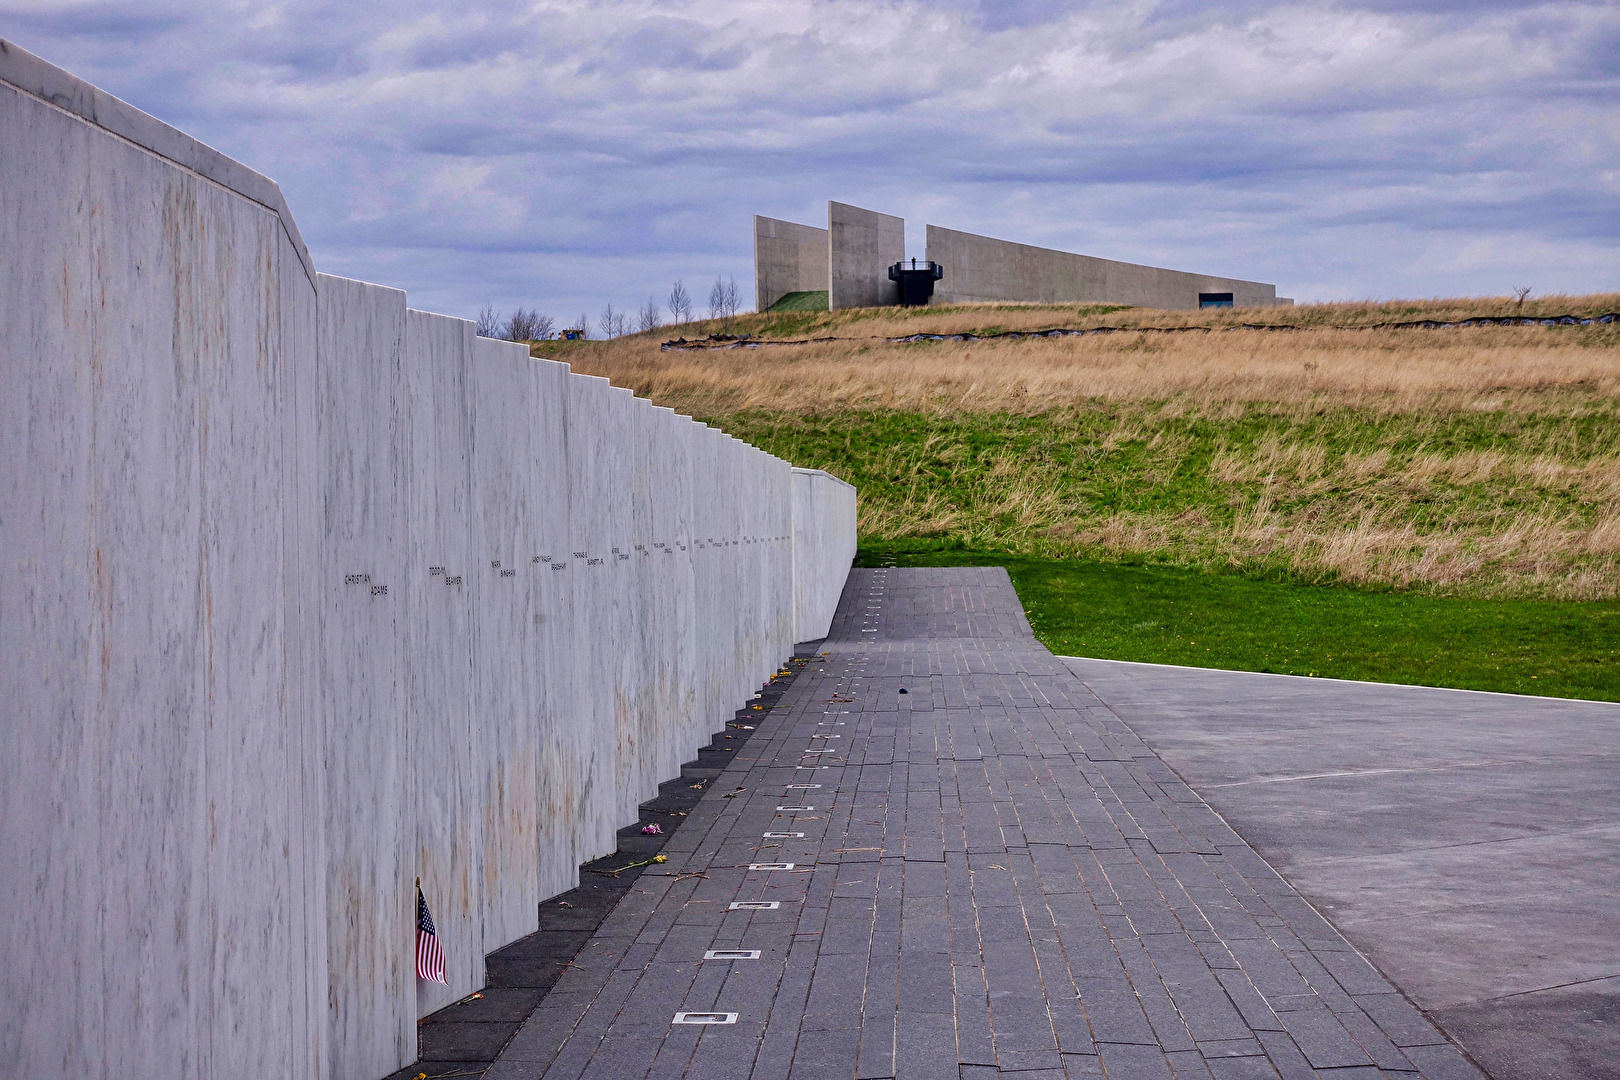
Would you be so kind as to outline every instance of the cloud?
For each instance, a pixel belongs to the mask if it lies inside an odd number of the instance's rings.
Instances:
[[[1608,3],[1264,3],[832,0],[467,0],[453,4],[414,0],[382,8],[318,3],[0,3],[0,16],[14,40],[278,179],[321,268],[404,286],[422,306],[470,314],[486,299],[565,313],[665,295],[670,279],[750,278],[752,213],[817,222],[828,197],[907,215],[916,253],[924,221],[1097,254],[1274,281],[1283,293],[1311,298],[1499,292],[1528,280],[1540,291],[1620,289],[1620,215],[1614,208],[1620,156],[1620,10]]]

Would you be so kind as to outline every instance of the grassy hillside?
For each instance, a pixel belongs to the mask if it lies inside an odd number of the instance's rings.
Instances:
[[[1194,312],[1017,305],[767,314],[740,317],[729,329],[770,343],[814,337],[827,340],[718,351],[659,351],[670,333],[535,347],[803,464],[828,469],[860,486],[862,543],[1165,565],[1471,598],[1609,599],[1620,595],[1620,325],[1369,330],[1378,322],[1520,312],[1512,300],[1486,299]],[[1132,327],[1111,335],[1007,341],[897,343],[887,339],[917,332],[987,332],[1054,327]],[[1523,314],[1593,314],[1620,309],[1620,295],[1529,300]],[[1294,326],[1291,332],[1230,329],[1246,321]],[[721,327],[698,323],[677,331],[689,339]],[[1209,332],[1156,334],[1171,326],[1199,326]]]
[[[787,293],[770,306],[768,312],[773,313],[814,311],[826,312],[829,308],[829,290],[799,291]]]

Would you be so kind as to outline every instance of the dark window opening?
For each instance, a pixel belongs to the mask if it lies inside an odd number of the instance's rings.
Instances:
[[[1199,308],[1220,308],[1233,306],[1233,293],[1229,292],[1215,293],[1201,293],[1199,295]]]

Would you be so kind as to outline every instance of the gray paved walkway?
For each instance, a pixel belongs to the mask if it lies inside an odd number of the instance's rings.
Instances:
[[[1004,570],[888,570],[854,571],[821,666],[805,671],[665,849],[664,876],[644,874],[486,1075],[495,1078],[986,1078],[1005,1073],[1046,1078],[1476,1077],[1480,1074],[1194,793],[1059,662],[1033,640]],[[672,1024],[677,1012],[714,1013],[729,1024]],[[758,950],[758,959],[704,959],[708,950]]]
[[[1620,705],[1075,659],[1069,667],[1367,955],[1499,1080],[1620,1079]]]

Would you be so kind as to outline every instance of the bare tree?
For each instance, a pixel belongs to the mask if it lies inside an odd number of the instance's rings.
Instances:
[[[605,307],[598,320],[598,325],[606,338],[612,338],[624,335],[628,329],[628,317],[626,313],[615,310],[610,301]]]
[[[500,315],[490,302],[486,302],[479,311],[476,322],[476,333],[478,337],[497,338],[505,336]]]
[[[550,337],[555,325],[553,319],[534,310],[527,310],[518,306],[508,321],[502,336],[509,340],[517,342],[543,340]]]
[[[710,293],[709,302],[710,318],[722,320],[728,329],[737,312],[738,304],[738,291],[734,276],[723,278],[717,277]]]
[[[587,313],[582,312],[578,320],[578,325],[579,334],[582,339],[588,339],[589,335],[590,321]]]
[[[725,310],[725,317],[728,323],[737,315],[739,304],[739,298],[738,287],[734,276],[728,274],[723,290],[723,302]]]
[[[1517,308],[1522,310],[1523,304],[1532,290],[1532,286],[1515,286],[1514,291],[1516,298]]]
[[[677,323],[691,322],[693,306],[691,298],[682,281],[678,279],[672,287],[669,298],[669,306],[672,319]]]
[[[660,326],[662,321],[660,310],[654,298],[649,296],[647,302],[638,312],[638,329],[642,332],[650,331]]]
[[[710,291],[708,306],[710,320],[720,319],[724,316],[725,308],[725,293],[723,280],[717,277]]]

